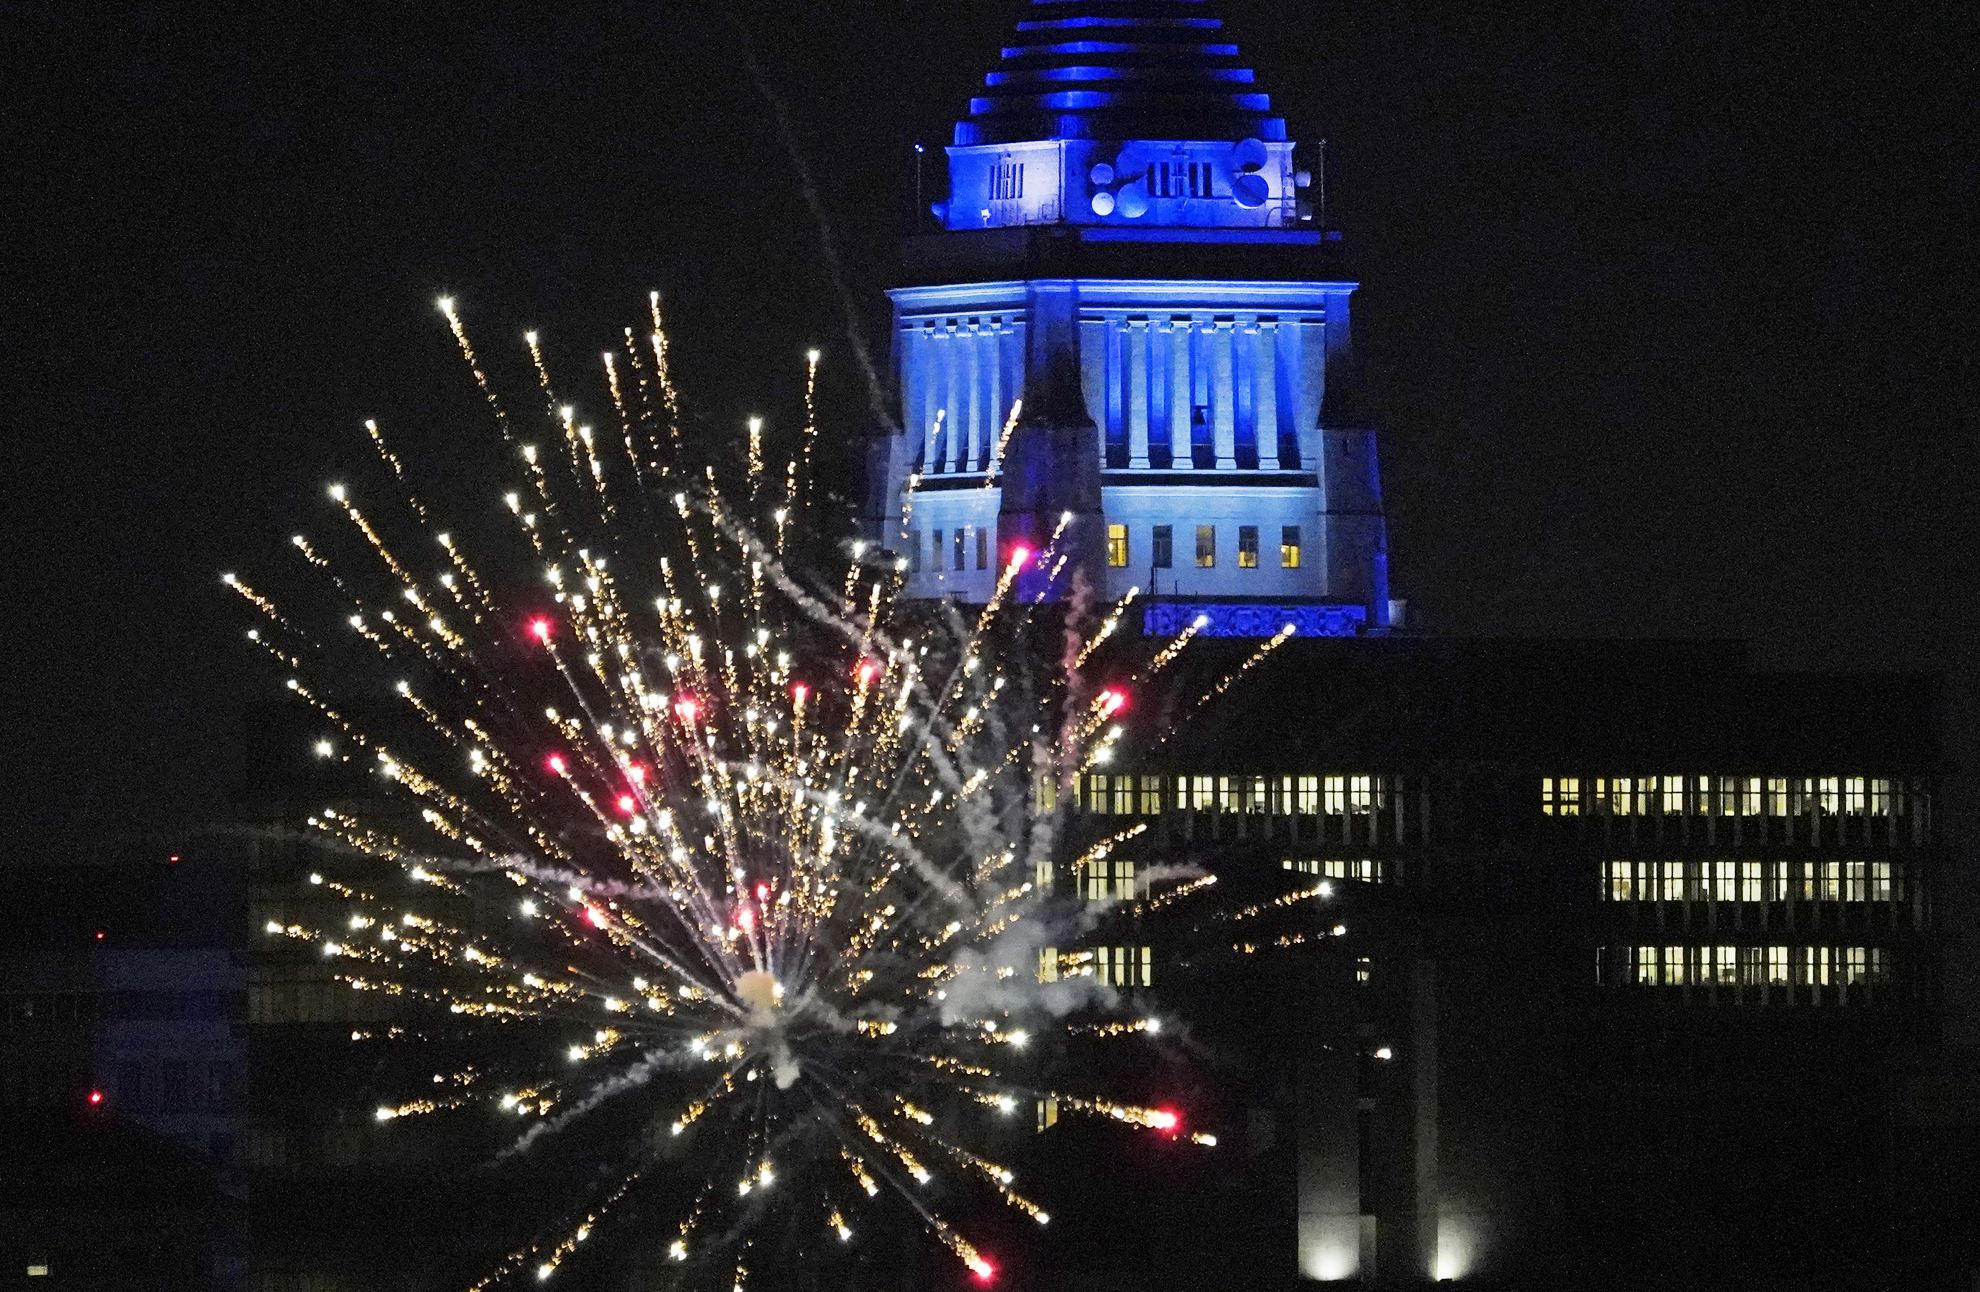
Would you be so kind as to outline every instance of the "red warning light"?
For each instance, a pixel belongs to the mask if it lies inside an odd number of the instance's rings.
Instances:
[[[178,854],[171,854],[168,858],[168,864],[177,865],[181,860],[181,856]]]
[[[104,930],[97,930],[94,937],[98,940],[103,940],[106,935]]]
[[[100,1105],[104,1100],[104,1094],[99,1090],[93,1090],[89,1093],[88,1100],[91,1105]]]

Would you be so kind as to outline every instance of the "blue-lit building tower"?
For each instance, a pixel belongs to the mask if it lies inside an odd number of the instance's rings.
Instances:
[[[1204,614],[1209,634],[1270,635],[1291,622],[1302,635],[1346,636],[1385,631],[1391,620],[1375,435],[1357,420],[1349,396],[1351,283],[1341,274],[1339,246],[1305,202],[1311,161],[1291,138],[1218,18],[1201,0],[1035,0],[947,148],[949,195],[931,207],[940,228],[907,240],[905,283],[892,291],[901,418],[873,470],[872,536],[910,560],[912,592],[982,603],[1016,547],[1049,555],[1026,566],[1019,585],[1026,599],[1147,594],[1146,628],[1167,633]]]

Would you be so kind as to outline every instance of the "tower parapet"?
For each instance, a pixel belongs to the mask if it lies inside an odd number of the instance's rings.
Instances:
[[[1206,631],[1245,635],[1270,620],[1318,635],[1386,628],[1386,545],[1373,433],[1334,414],[1347,406],[1349,298],[1357,285],[1341,276],[1337,241],[1309,218],[1295,145],[1204,0],[1036,0],[948,147],[949,196],[931,207],[942,228],[907,240],[904,283],[892,291],[903,432],[889,441],[874,537],[909,554],[913,592],[982,602],[1016,546],[1051,556],[1020,578],[1020,595],[1121,597],[1133,586],[1150,596],[1147,629],[1218,606]]]

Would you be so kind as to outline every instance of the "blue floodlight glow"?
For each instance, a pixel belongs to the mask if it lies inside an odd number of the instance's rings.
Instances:
[[[1354,637],[1367,631],[1367,608],[1361,605],[1212,603],[1156,602],[1144,608],[1143,635],[1176,637],[1198,619],[1206,616],[1209,622],[1196,631],[1200,637],[1272,638],[1290,624],[1296,637]]]

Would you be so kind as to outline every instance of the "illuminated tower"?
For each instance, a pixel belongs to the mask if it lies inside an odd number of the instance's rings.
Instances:
[[[1027,565],[1020,587],[1027,599],[1147,592],[1146,630],[1165,634],[1206,613],[1209,633],[1268,636],[1290,621],[1302,635],[1350,635],[1388,627],[1386,544],[1373,433],[1353,418],[1348,397],[1350,283],[1340,276],[1337,238],[1311,219],[1295,145],[1204,0],[1035,0],[947,148],[950,194],[931,208],[942,229],[907,240],[905,284],[892,291],[902,422],[873,474],[876,537],[911,560],[911,590],[981,603],[1013,549],[1048,550],[1052,561]],[[1023,411],[1005,436],[1014,400]]]

